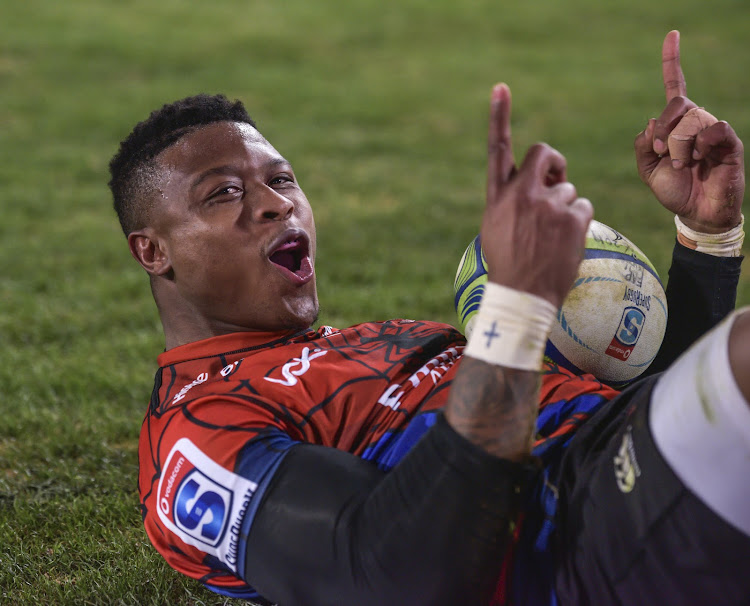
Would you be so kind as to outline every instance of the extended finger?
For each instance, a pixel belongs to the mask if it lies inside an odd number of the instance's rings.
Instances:
[[[678,96],[684,97],[687,94],[686,83],[680,62],[680,53],[679,44],[680,38],[679,31],[673,30],[668,33],[664,40],[662,50],[662,66],[663,78],[667,102]]]
[[[512,149],[510,120],[511,108],[511,96],[509,87],[503,83],[493,86],[491,101],[488,140],[488,199],[494,198],[498,189],[510,179],[514,171],[515,165]]]

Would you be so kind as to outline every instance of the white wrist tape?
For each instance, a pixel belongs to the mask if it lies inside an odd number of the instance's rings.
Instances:
[[[677,228],[677,240],[685,247],[704,253],[716,256],[731,257],[741,256],[741,251],[744,239],[744,215],[742,216],[740,224],[727,232],[712,234],[698,232],[686,226],[676,215],[675,224]]]
[[[485,286],[485,290],[467,346],[464,351],[465,355],[496,365],[525,370],[540,370],[547,339],[553,322],[557,314],[557,308],[549,302],[537,296],[512,289],[489,281]]]

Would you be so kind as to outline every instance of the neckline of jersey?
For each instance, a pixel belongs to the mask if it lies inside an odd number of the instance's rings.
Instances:
[[[260,332],[252,331],[238,332],[220,335],[181,345],[163,352],[157,358],[158,366],[163,367],[179,363],[213,356],[221,354],[229,355],[241,352],[270,346],[291,341],[299,337],[303,337],[314,331],[310,328],[299,331]]]

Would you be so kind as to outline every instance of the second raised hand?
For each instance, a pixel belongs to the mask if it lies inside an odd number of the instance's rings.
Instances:
[[[742,198],[744,194],[744,164],[742,143],[728,123],[717,120],[707,112],[697,111],[695,103],[686,97],[686,83],[680,60],[680,37],[678,31],[671,31],[666,35],[662,48],[662,71],[667,103],[659,118],[650,120],[645,130],[636,137],[635,144],[636,159],[639,175],[666,209],[676,214],[684,224],[698,232],[717,233],[729,230],[740,223]]]

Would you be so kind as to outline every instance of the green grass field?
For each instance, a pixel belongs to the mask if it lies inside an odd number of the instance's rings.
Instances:
[[[226,602],[170,570],[150,546],[141,527],[136,490],[137,438],[163,339],[145,275],[131,259],[113,213],[107,186],[107,162],[134,123],[162,104],[195,92],[221,92],[243,100],[266,136],[293,164],[317,215],[319,244],[317,269],[324,324],[345,325],[365,320],[412,316],[453,322],[451,284],[457,261],[478,227],[483,203],[488,98],[493,82],[508,81],[514,93],[513,124],[517,159],[528,145],[543,139],[567,155],[570,179],[594,202],[598,219],[620,229],[644,250],[665,275],[675,233],[671,219],[639,181],[633,164],[632,139],[664,105],[659,48],[666,31],[682,30],[682,56],[691,98],[731,124],[750,141],[750,46],[750,4],[742,0],[655,2],[604,3],[593,0],[518,2],[415,0],[387,3],[374,0],[190,1],[29,0],[5,4],[0,11],[0,514],[0,604],[220,604]],[[740,303],[750,303],[750,280],[741,281]]]

